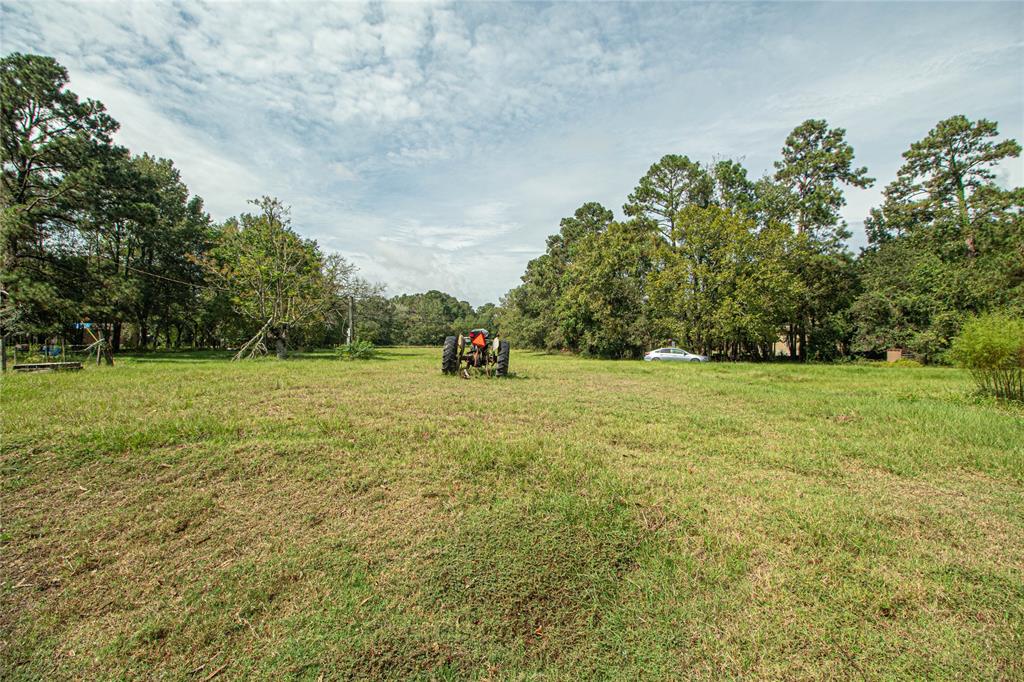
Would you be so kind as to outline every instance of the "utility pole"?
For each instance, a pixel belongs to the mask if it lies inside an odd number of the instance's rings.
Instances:
[[[6,341],[7,337],[7,325],[1,322],[6,312],[6,304],[9,304],[9,296],[6,290],[0,288],[0,372],[7,372],[7,359],[6,355],[7,349]]]
[[[347,344],[351,345],[353,341],[353,298],[350,294],[348,302],[348,315],[347,338]]]

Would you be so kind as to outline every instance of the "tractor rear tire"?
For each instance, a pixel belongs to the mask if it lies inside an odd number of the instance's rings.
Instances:
[[[500,340],[496,362],[496,368],[495,375],[499,377],[505,377],[508,373],[509,364],[510,346],[508,341]]]
[[[445,338],[442,354],[442,372],[445,374],[457,374],[459,367],[458,337],[454,336],[449,336]]]

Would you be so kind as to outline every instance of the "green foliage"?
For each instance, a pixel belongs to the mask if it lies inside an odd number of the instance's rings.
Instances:
[[[1024,217],[1024,189],[1005,190],[995,185],[994,164],[1019,155],[1020,147],[1013,139],[995,143],[996,125],[983,119],[973,123],[961,115],[940,122],[924,140],[912,144],[894,182],[885,189],[883,206],[873,210],[867,225],[871,245],[858,264],[865,290],[853,303],[852,312],[857,328],[856,348],[873,353],[895,346],[910,348],[931,362],[945,353],[966,316],[1002,308],[1024,315]]]
[[[919,360],[902,358],[890,363],[885,363],[885,366],[897,368],[907,368],[920,367],[924,366]]]
[[[440,291],[401,295],[388,298],[376,288],[353,299],[354,336],[380,346],[399,345],[438,345],[447,335],[463,333],[473,328],[486,328],[494,333],[502,328],[503,309],[490,302],[477,308]],[[343,314],[321,335],[306,345],[312,346],[331,346],[347,336],[347,315]]]
[[[690,160],[687,156],[666,155],[650,168],[629,196],[624,208],[626,216],[647,221],[654,226],[663,236],[674,244],[677,236],[672,233],[676,215],[687,205],[707,206],[711,203],[715,188],[714,178],[703,165]],[[736,174],[726,170],[722,175],[732,179]]]
[[[845,139],[846,131],[841,128],[830,128],[826,120],[809,119],[793,130],[787,138],[782,151],[782,159],[775,162],[775,181],[790,191],[792,198],[791,207],[797,233],[805,233],[827,248],[839,248],[843,239],[848,238],[849,234],[841,220],[839,212],[846,202],[841,186],[870,187],[875,180],[867,176],[867,169],[853,167],[854,149]]]
[[[500,318],[501,311],[499,307],[492,303],[486,303],[475,309],[472,313],[458,318],[452,323],[451,328],[452,334],[464,333],[468,330],[479,328],[487,329],[492,332],[497,332],[501,329]]]
[[[504,335],[515,345],[552,350],[564,349],[579,350],[578,338],[565,336],[566,325],[559,310],[570,280],[566,274],[581,256],[590,257],[588,251],[601,242],[599,238],[609,227],[613,220],[613,213],[598,203],[589,201],[576,210],[573,216],[561,219],[559,233],[548,237],[546,253],[528,263],[520,286],[510,291],[503,302],[503,311],[500,319]]]
[[[788,230],[779,228],[757,231],[753,222],[731,210],[717,206],[703,207],[690,205],[678,213],[674,230],[679,247],[666,250],[661,267],[651,273],[648,285],[652,307],[656,312],[662,327],[685,347],[704,353],[716,351],[734,358],[739,354],[763,357],[770,353],[770,346],[777,339],[779,326],[787,319],[788,307],[795,304],[799,283],[785,263],[786,252],[792,248],[793,236]]]
[[[396,318],[396,307],[394,301],[379,293],[364,297],[354,305],[355,322],[354,329],[355,338],[367,340],[377,345],[392,345],[401,343],[401,336]],[[339,338],[344,338],[345,330],[338,328]]]
[[[338,356],[343,359],[356,360],[366,360],[374,358],[377,354],[376,346],[368,341],[358,339],[349,344],[335,346],[335,351]]]
[[[856,352],[874,356],[895,345],[915,351],[924,362],[940,362],[966,318],[995,309],[1024,317],[1024,189],[998,185],[998,165],[1021,155],[1017,141],[999,138],[996,122],[957,115],[941,121],[903,154],[904,163],[865,222],[870,245],[856,260],[846,249],[847,227],[841,216],[847,187],[870,187],[867,169],[858,167],[845,130],[818,119],[805,120],[787,136],[771,175],[752,180],[741,163],[726,158],[704,163],[680,154],[666,154],[649,168],[625,201],[623,222],[598,202],[583,203],[547,240],[545,252],[527,264],[521,283],[496,304],[475,307],[439,290],[389,297],[355,276],[355,268],[292,230],[282,203],[264,197],[257,211],[215,226],[170,160],[132,154],[111,142],[118,125],[100,104],[69,91],[67,70],[50,57],[14,53],[0,59],[0,129],[4,162],[0,179],[0,334],[66,335],[74,323],[88,318],[116,349],[124,336],[138,347],[236,344],[261,334],[283,353],[287,345],[331,347],[349,335],[347,312],[351,303],[355,337],[379,344],[439,344],[445,336],[479,326],[498,332],[518,346],[626,358],[671,338],[717,357],[767,359],[782,338],[796,359],[835,360]]]
[[[872,245],[856,260],[843,243],[849,234],[841,217],[845,187],[868,187],[875,181],[854,164],[854,151],[843,130],[820,120],[806,120],[787,137],[773,176],[751,181],[741,163],[724,159],[705,166],[682,155],[667,155],[651,166],[623,207],[634,232],[662,236],[665,245],[651,252],[622,241],[622,231],[603,239],[575,239],[565,230],[584,214],[595,215],[593,203],[582,206],[548,241],[547,252],[528,264],[522,284],[504,297],[502,319],[508,336],[521,345],[549,349],[563,348],[612,357],[633,354],[638,346],[671,338],[704,353],[728,357],[770,358],[781,336],[798,359],[837,360],[858,351],[874,356],[895,345],[915,351],[924,362],[939,362],[966,316],[995,306],[1024,313],[1024,189],[1001,189],[994,184],[993,164],[1019,154],[1016,141],[995,142],[996,124],[956,117],[940,122],[924,141],[913,144],[895,182],[886,189],[886,202],[865,221]],[[590,234],[601,235],[613,218],[607,211]]]
[[[456,320],[468,318],[474,314],[474,309],[468,302],[462,301],[446,293],[434,290],[423,293],[401,295],[393,298],[395,325],[393,343],[405,345],[437,345],[443,342],[445,337],[454,333]]]
[[[0,287],[4,292],[0,322],[18,320],[18,328],[4,326],[0,333],[32,331],[52,332],[78,317],[82,302],[84,265],[76,248],[81,235],[77,217],[92,208],[94,180],[102,167],[125,156],[126,151],[111,144],[111,137],[119,126],[97,101],[80,99],[66,87],[69,81],[67,70],[50,57],[14,53],[0,59],[0,148],[4,157],[0,177]]]
[[[957,365],[969,370],[981,391],[1006,399],[1024,400],[1024,320],[1001,313],[990,313],[968,320],[954,340],[950,352],[951,357]]]
[[[263,337],[275,342],[278,357],[283,357],[290,334],[326,324],[338,318],[343,299],[352,291],[354,268],[338,255],[324,255],[314,241],[303,239],[291,229],[288,209],[277,199],[265,197],[251,202],[260,209],[260,213],[243,215],[226,223],[214,247],[201,262],[209,275],[225,289],[236,312],[249,322],[251,332],[257,333],[248,343],[254,344],[252,354],[262,352]]]
[[[641,220],[624,223],[613,223],[602,233],[590,235],[581,245],[579,257],[569,266],[564,277],[566,287],[558,302],[557,313],[563,338],[569,348],[600,357],[637,357],[648,349],[656,336],[645,300],[646,282],[658,259],[661,244]]]

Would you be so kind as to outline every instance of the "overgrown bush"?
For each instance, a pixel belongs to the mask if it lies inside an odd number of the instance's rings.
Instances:
[[[960,333],[954,340],[950,354],[951,359],[959,366],[968,369],[982,391],[1006,399],[1024,400],[1024,320],[1004,314],[988,314],[974,319],[965,324]]]
[[[343,359],[348,359],[363,360],[372,359],[376,354],[377,350],[373,343],[363,340],[357,340],[349,344],[335,346],[335,351],[338,356]]]

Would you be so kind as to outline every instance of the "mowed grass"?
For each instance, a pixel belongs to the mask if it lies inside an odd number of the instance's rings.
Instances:
[[[3,377],[0,677],[7,679],[676,679],[749,678],[800,679],[1022,679],[1024,669],[1024,409],[973,398],[968,376],[951,369],[727,364],[675,365],[601,361],[513,352],[513,378],[464,380],[440,375],[438,349],[389,349],[373,362],[342,362],[325,355],[234,364],[217,354],[141,356],[77,373]]]

